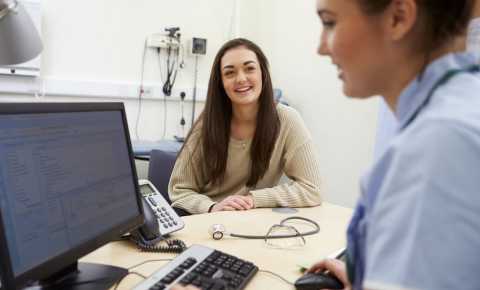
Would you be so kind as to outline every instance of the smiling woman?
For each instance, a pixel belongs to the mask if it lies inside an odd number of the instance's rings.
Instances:
[[[256,207],[296,207],[313,206],[321,204],[320,187],[320,179],[315,149],[311,137],[298,113],[294,109],[275,103],[267,59],[259,47],[247,39],[235,39],[226,43],[219,51],[214,61],[210,78],[205,109],[189,134],[176,162],[169,185],[169,193],[174,206],[190,213],[202,213],[211,211],[234,210],[246,210]],[[288,184],[278,185],[282,173],[286,175],[293,181]]]
[[[230,99],[233,106],[245,112],[250,112],[251,115],[255,115],[258,107],[258,101],[262,88],[262,73],[259,62],[254,52],[244,47],[239,47],[227,51],[221,61],[222,79],[224,88],[227,95]],[[240,111],[234,109],[234,113]]]

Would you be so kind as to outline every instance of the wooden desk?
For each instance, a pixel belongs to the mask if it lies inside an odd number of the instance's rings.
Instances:
[[[274,212],[270,209],[258,209],[241,212],[221,212],[184,217],[185,225],[184,229],[171,236],[176,239],[182,239],[187,245],[198,244],[217,249],[255,263],[261,269],[268,270],[278,274],[292,282],[300,276],[299,265],[308,266],[344,246],[346,242],[346,229],[352,213],[351,209],[325,203],[321,206],[312,208],[303,208],[293,214],[285,214]],[[263,240],[252,240],[227,237],[219,241],[213,240],[208,233],[210,226],[215,223],[221,223],[226,227],[227,231],[239,234],[264,235],[271,225],[278,223],[284,218],[294,215],[306,217],[318,222],[321,228],[320,233],[315,235],[306,237],[307,244],[300,249],[289,250],[275,249],[268,247]],[[130,242],[113,242],[84,257],[81,261],[110,264],[127,268],[143,261],[151,259],[158,259],[173,258],[174,254],[143,253],[136,249]],[[295,288],[269,274],[258,272],[245,289],[293,289]],[[140,273],[147,276],[151,274],[157,269],[168,262],[151,262],[134,269]],[[139,277],[131,275],[124,279],[118,289],[129,289],[143,280]]]

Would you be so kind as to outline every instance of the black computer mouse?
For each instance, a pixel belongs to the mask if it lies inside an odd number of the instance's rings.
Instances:
[[[320,272],[318,273],[307,273],[305,274],[295,281],[295,286],[297,290],[309,290],[332,289],[344,289],[343,283],[337,278],[329,274]]]

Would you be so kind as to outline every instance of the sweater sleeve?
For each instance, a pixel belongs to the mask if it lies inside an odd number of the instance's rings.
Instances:
[[[214,203],[214,201],[206,195],[199,193],[206,183],[203,177],[199,151],[199,149],[193,149],[189,146],[185,146],[181,153],[177,159],[169,183],[169,194],[172,202],[172,206],[183,209],[193,214],[206,213]]]
[[[318,161],[315,147],[313,143],[311,135],[299,113],[291,107],[280,106],[279,114],[282,125],[281,138],[284,145],[282,150],[283,170],[284,174],[290,178],[290,183],[282,184],[269,188],[265,188],[251,191],[254,201],[256,207],[298,207],[315,206],[321,204],[322,200],[320,190],[320,177]]]
[[[320,190],[320,176],[317,158],[312,141],[308,140],[306,143],[296,149],[291,155],[287,155],[285,164],[284,173],[291,179],[290,183],[281,184],[275,187],[256,190],[251,191],[254,201],[256,207],[299,207],[316,206],[321,204],[322,200]]]

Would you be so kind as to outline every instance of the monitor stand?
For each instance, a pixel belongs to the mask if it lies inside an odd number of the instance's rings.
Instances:
[[[25,289],[32,290],[93,290],[108,289],[125,276],[128,272],[128,270],[124,268],[108,265],[88,263],[77,263],[77,262],[44,280],[39,281],[39,283]]]

